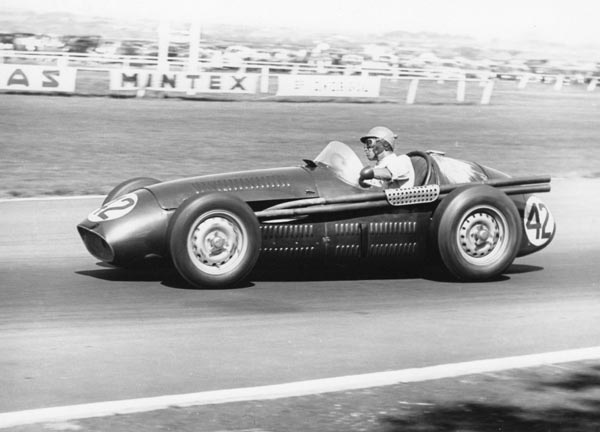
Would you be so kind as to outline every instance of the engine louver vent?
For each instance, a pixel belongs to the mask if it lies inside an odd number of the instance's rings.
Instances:
[[[416,232],[417,223],[413,221],[407,222],[375,222],[369,224],[369,232],[374,235],[405,234],[411,234]]]
[[[278,239],[292,239],[296,238],[301,239],[313,236],[313,224],[292,224],[290,225],[261,225],[260,227],[262,234],[263,240]]]
[[[370,246],[369,253],[370,256],[378,256],[382,257],[389,256],[408,256],[415,255],[417,251],[417,243],[413,242],[408,243],[391,243],[373,244]]]
[[[194,183],[194,187],[201,193],[208,192],[231,192],[248,190],[271,189],[288,189],[292,187],[289,181],[283,177],[279,176],[258,176],[249,178],[235,179],[211,180]]]

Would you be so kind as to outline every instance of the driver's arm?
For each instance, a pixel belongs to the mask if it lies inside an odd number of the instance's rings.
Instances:
[[[392,179],[392,174],[390,170],[386,167],[374,167],[373,169],[374,173],[374,177],[381,180],[388,181]]]
[[[386,167],[364,167],[360,173],[359,184],[364,187],[370,185],[363,180],[375,179],[385,181],[387,182],[392,180],[397,182],[401,185],[405,182],[411,178],[407,175],[401,174],[394,176],[390,170]]]
[[[392,173],[388,168],[384,167],[371,167],[367,166],[362,169],[360,173],[360,179],[371,179],[375,178],[376,179],[388,181],[392,179]]]
[[[380,169],[387,171],[387,176],[386,180],[396,181],[401,183],[410,179],[410,172],[412,167],[408,158],[397,157],[391,161],[385,168],[381,167]]]

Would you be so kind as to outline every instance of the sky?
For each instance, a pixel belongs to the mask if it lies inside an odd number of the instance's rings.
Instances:
[[[0,7],[15,10],[29,10],[63,12],[92,16],[156,19],[168,17],[174,20],[196,20],[202,23],[250,24],[268,27],[274,26],[300,30],[329,30],[359,34],[400,30],[415,32],[426,31],[445,34],[464,35],[482,39],[495,39],[518,40],[523,38],[553,42],[578,43],[597,43],[600,39],[600,2],[593,0],[413,0],[292,0],[65,0],[0,0]]]

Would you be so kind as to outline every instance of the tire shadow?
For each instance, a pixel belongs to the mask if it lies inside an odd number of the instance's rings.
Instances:
[[[438,265],[393,267],[388,264],[360,263],[360,265],[325,265],[321,263],[304,263],[267,265],[263,263],[259,263],[246,279],[239,284],[228,289],[241,289],[255,286],[251,281],[272,282],[345,281],[394,280],[421,279],[433,282],[462,284],[471,283],[458,280]],[[147,260],[126,268],[113,266],[100,262],[96,263],[98,269],[77,271],[77,274],[107,281],[120,282],[159,282],[166,287],[178,289],[196,289],[181,277],[170,260],[156,258]],[[541,271],[542,267],[526,265],[513,264],[504,274],[488,282],[496,282],[508,281],[511,274],[520,274]]]
[[[146,269],[134,268],[125,268],[111,267],[107,268],[101,265],[102,269],[75,271],[76,274],[110,282],[159,282],[166,287],[180,289],[193,289],[177,272],[174,268],[164,267],[166,268],[150,268]]]
[[[97,269],[77,271],[75,273],[81,275],[111,282],[160,282],[161,285],[171,288],[178,289],[196,289],[181,277],[170,260],[159,258],[150,258],[127,267],[118,267],[102,262],[96,262]]]
[[[414,279],[420,277],[420,273],[410,268],[392,268],[389,266],[370,264],[350,265],[343,264],[333,265],[325,265],[321,263],[278,264],[274,266],[259,265],[250,273],[250,279],[257,281],[282,282],[323,281],[343,281],[395,279]]]
[[[408,269],[394,269],[371,266],[329,266],[301,263],[294,265],[289,264],[285,265],[278,264],[274,266],[258,265],[245,280],[228,289],[242,289],[254,286],[253,281],[268,282],[336,281],[396,279],[412,279],[420,277],[418,272]],[[149,260],[127,268],[117,267],[101,262],[96,263],[97,269],[77,271],[74,273],[106,281],[119,282],[158,282],[170,288],[181,289],[198,289],[189,284],[177,271],[170,260]],[[221,288],[202,288],[206,289],[223,289]]]
[[[544,267],[536,266],[521,264],[514,264],[509,267],[505,273],[506,274],[519,274],[530,273],[544,270]]]

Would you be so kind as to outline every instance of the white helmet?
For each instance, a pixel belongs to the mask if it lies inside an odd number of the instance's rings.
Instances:
[[[389,128],[381,126],[376,126],[370,130],[366,135],[360,138],[360,141],[366,144],[370,138],[373,138],[383,140],[388,143],[393,151],[395,140],[398,136],[392,132]]]

